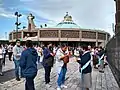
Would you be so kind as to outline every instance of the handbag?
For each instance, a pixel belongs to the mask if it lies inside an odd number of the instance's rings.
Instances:
[[[66,65],[69,61],[69,56],[65,56],[67,57],[64,57],[63,61]]]
[[[54,57],[50,56],[52,57],[49,57],[48,59],[44,59],[46,60],[44,61],[47,66],[53,66],[54,61]]]

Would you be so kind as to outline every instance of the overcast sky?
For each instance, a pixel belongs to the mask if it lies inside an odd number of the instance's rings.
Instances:
[[[114,17],[115,9],[115,4],[114,0],[0,0],[0,22],[1,34],[0,38],[5,38],[5,33],[6,31],[9,35],[9,32],[15,29],[15,25],[14,24],[16,19],[15,18],[14,13],[15,11],[19,11],[19,12],[24,15],[18,20],[22,23],[20,27],[27,26],[27,18],[26,18],[29,13],[32,13],[35,17],[35,23],[37,27],[40,27],[41,24],[47,23],[49,25],[47,26],[55,25],[64,19],[62,18],[64,17],[66,12],[69,12],[69,15],[72,15],[74,22],[75,22],[82,28],[97,29],[101,29],[110,33],[111,34],[113,34],[112,29],[112,23],[116,22],[115,21]]]

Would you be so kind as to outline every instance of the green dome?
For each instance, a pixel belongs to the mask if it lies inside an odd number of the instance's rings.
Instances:
[[[60,28],[80,28],[76,23],[72,22],[62,22],[60,23],[55,27]]]
[[[64,16],[64,20],[56,25],[56,28],[80,28],[77,24],[73,22],[72,17],[73,16],[69,16],[68,13],[67,11],[66,16]]]

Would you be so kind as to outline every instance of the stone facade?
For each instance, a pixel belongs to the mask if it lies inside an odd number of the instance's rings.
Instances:
[[[116,35],[120,30],[120,0],[114,0],[116,3],[116,12],[115,16],[116,20],[115,31]]]
[[[46,30],[41,30],[40,33],[40,38],[57,38],[58,36],[58,31],[56,30],[50,30],[52,31]]]
[[[49,41],[53,41],[57,43],[58,44],[63,43],[61,42],[66,42],[72,44],[77,44],[77,46],[81,43],[85,43],[89,44],[91,43],[97,46],[101,44],[101,43],[105,43],[102,45],[105,45],[109,39],[110,36],[109,33],[99,30],[83,29],[73,21],[72,16],[71,17],[68,13],[68,11],[64,17],[64,20],[63,20],[55,26],[51,28],[43,27],[43,26],[40,28],[35,28],[34,22],[33,19],[35,18],[31,13],[28,17],[28,29],[25,29],[18,32],[18,35],[16,35],[16,32],[12,32],[9,34],[9,38],[10,42],[14,42],[16,40],[16,36],[18,36],[18,38],[22,41],[26,41],[27,38],[31,38],[31,40],[36,41],[44,42]]]
[[[105,45],[109,39],[110,37],[109,33],[101,31],[95,30],[79,29],[69,29],[53,28],[55,29],[49,28],[43,28],[41,29],[42,28],[34,30],[31,32],[32,31],[23,30],[19,31],[18,34],[18,38],[22,40],[23,41],[27,40],[26,39],[26,37],[31,37],[33,41],[42,41],[40,42],[49,41],[53,41],[57,42],[62,41],[68,41],[70,42],[75,41],[79,43],[80,42],[92,42],[97,44],[95,44],[96,46],[100,44],[97,43],[105,43],[102,45]],[[10,42],[14,42],[16,39],[16,34],[15,32],[11,32],[9,35],[9,40]]]
[[[84,38],[95,39],[96,37],[96,32],[88,31],[82,31],[82,38]]]

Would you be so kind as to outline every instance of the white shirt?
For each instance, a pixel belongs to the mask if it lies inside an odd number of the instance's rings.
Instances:
[[[14,46],[10,45],[8,47],[8,52],[12,52],[13,51],[13,47]]]
[[[64,64],[63,60],[60,60],[62,56],[63,58],[64,54],[64,53],[61,48],[59,48],[56,53],[56,65],[62,67]]]
[[[3,57],[3,51],[0,47],[0,59],[4,58]]]

